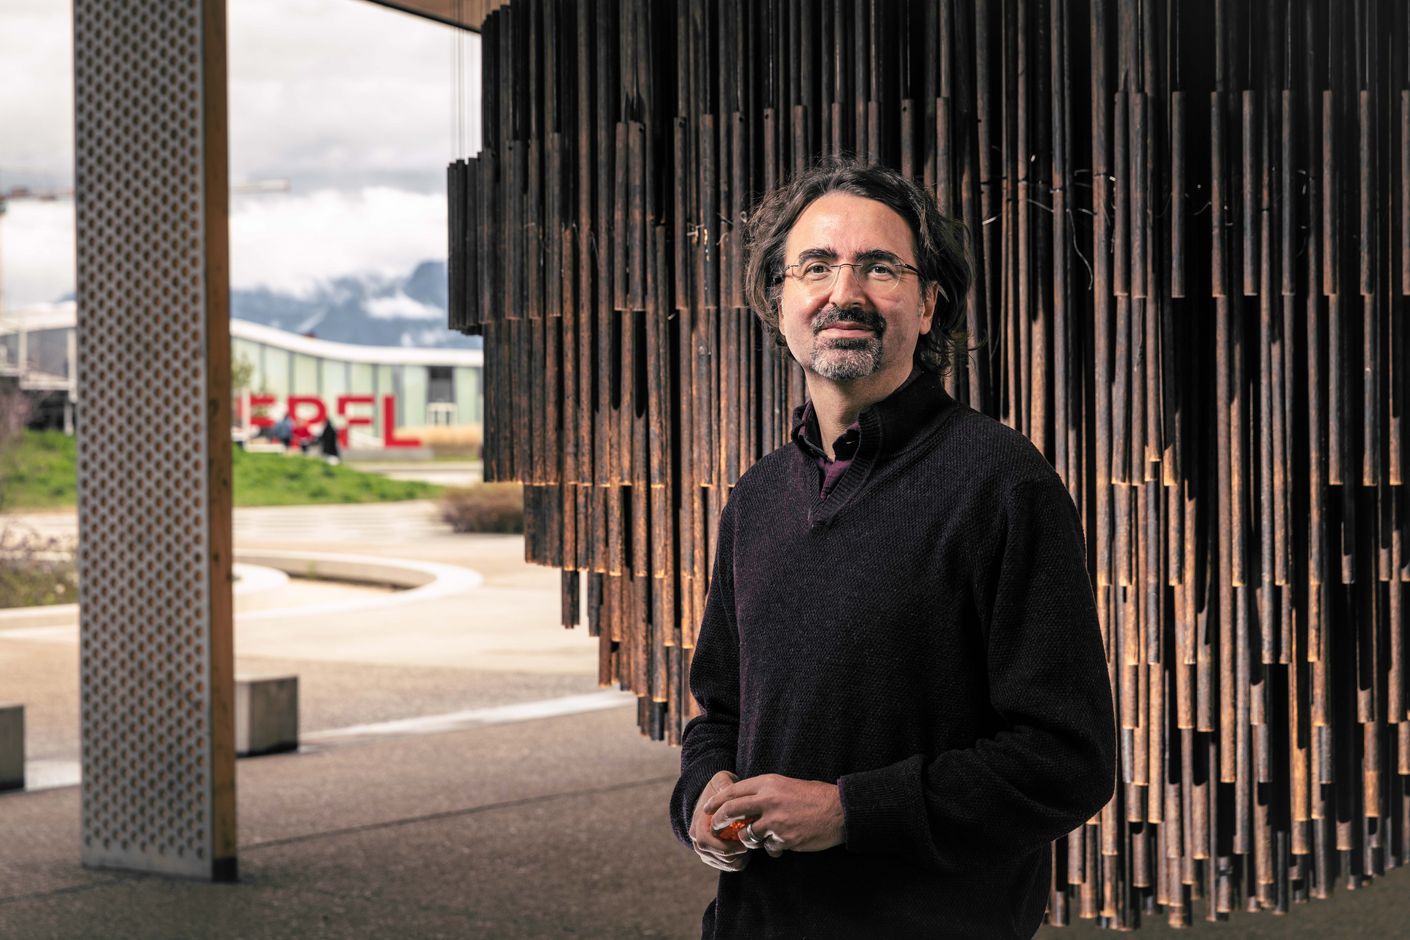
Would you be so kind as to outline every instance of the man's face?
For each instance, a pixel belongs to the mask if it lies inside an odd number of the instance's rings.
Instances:
[[[858,266],[839,268],[835,281],[812,284],[791,276],[785,277],[781,296],[779,326],[792,354],[810,376],[844,384],[875,376],[894,378],[897,385],[909,374],[919,336],[931,330],[936,293],[933,287],[923,295],[915,272],[906,271],[892,287],[873,283]],[[890,259],[916,267],[914,239],[907,223],[899,214],[879,201],[834,191],[815,200],[800,215],[787,236],[783,265],[852,263]]]

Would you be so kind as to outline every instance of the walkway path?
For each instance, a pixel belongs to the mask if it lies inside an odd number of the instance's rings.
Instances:
[[[346,504],[323,506],[284,506],[239,508],[234,511],[236,545],[244,541],[311,542],[325,541],[332,542],[347,541],[381,545],[414,543],[425,538],[450,534],[437,516],[435,503],[429,500],[390,503]],[[71,511],[0,514],[0,523],[9,522],[32,529],[46,537],[71,537],[77,534],[77,515]]]
[[[243,673],[298,673],[301,681],[301,722],[305,732],[321,731],[353,725],[539,700],[597,690],[598,641],[582,629],[561,628],[557,571],[524,563],[521,536],[457,535],[436,518],[433,503],[241,509],[236,512],[236,552],[281,549],[340,554],[367,554],[462,565],[484,575],[483,585],[467,592],[420,601],[351,611],[274,616],[267,609],[236,616],[237,671]],[[75,761],[78,751],[77,709],[78,637],[75,616],[69,626],[26,631],[23,622],[0,622],[0,685],[6,699],[26,702],[30,758],[48,761]],[[72,512],[3,517],[52,536],[70,536],[77,530]]]

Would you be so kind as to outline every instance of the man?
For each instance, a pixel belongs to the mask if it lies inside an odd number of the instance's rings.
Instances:
[[[1042,920],[1050,885],[1050,843],[1090,819],[1113,794],[1116,751],[1112,700],[1078,517],[1061,480],[1026,437],[950,399],[940,381],[971,278],[961,226],[942,218],[927,192],[887,168],[836,160],[809,170],[766,198],[751,219],[747,291],[758,315],[805,371],[810,402],[795,412],[794,442],[764,457],[740,479],[720,518],[716,560],[689,681],[703,712],[684,728],[679,779],[669,806],[674,831],[706,864],[721,870],[717,896],[703,917],[703,937],[1031,937]],[[737,820],[752,820],[733,842],[718,831]]]

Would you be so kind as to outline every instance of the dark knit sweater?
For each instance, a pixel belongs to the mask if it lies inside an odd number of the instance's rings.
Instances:
[[[1093,816],[1113,794],[1116,750],[1112,699],[1077,513],[1054,470],[1024,436],[954,401],[929,374],[862,413],[858,453],[829,496],[819,501],[816,461],[794,442],[766,456],[740,479],[721,516],[714,570],[689,681],[703,712],[684,728],[680,776],[669,805],[674,833],[686,845],[691,814],[707,781],[721,769],[746,777],[770,773],[839,784],[847,843],[819,853],[787,851],[777,860],[757,850],[743,871],[720,873],[717,900],[704,912],[703,937],[755,938],[910,937],[1029,938],[1040,924],[1050,888],[1049,844]]]

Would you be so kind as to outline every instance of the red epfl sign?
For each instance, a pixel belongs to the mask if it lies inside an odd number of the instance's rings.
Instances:
[[[348,430],[355,426],[371,427],[374,423],[371,410],[375,405],[375,397],[371,395],[344,395],[336,397],[334,414],[343,420],[344,426],[338,430],[339,445],[345,449],[348,445]],[[312,428],[320,428],[330,419],[326,403],[317,396],[295,395],[287,397],[287,412],[299,432],[312,433]],[[382,395],[381,399],[382,415],[383,445],[388,448],[405,448],[422,446],[419,438],[397,437],[395,421],[395,395]],[[272,395],[251,394],[248,399],[251,412],[274,405],[278,399]],[[270,427],[276,424],[275,419],[267,415],[253,414],[248,423],[257,428]]]

